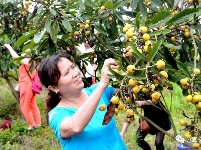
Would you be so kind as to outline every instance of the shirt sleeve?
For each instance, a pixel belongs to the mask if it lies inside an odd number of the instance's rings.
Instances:
[[[60,140],[62,139],[60,132],[60,127],[61,123],[64,119],[66,117],[71,115],[67,112],[69,111],[64,111],[54,110],[56,111],[52,110],[49,114],[49,124],[50,126],[53,130],[56,137]]]

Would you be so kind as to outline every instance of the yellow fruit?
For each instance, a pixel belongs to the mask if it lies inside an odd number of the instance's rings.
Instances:
[[[153,92],[155,89],[155,85],[153,84],[151,84],[151,88]]]
[[[136,86],[137,84],[137,80],[133,79],[129,79],[128,84],[132,87]]]
[[[86,30],[87,29],[89,28],[89,24],[85,24],[84,26]]]
[[[139,86],[135,86],[134,88],[133,86],[133,93],[135,94],[139,93],[140,89]]]
[[[25,1],[25,5],[29,5],[29,1]]]
[[[188,102],[192,102],[193,99],[192,95],[187,95],[186,98],[187,103]]]
[[[199,3],[201,3],[201,0],[198,0]]]
[[[186,121],[183,119],[181,119],[180,122],[179,122],[181,126],[185,126],[186,125]]]
[[[138,29],[143,33],[141,34],[145,34],[147,32],[147,28],[144,26],[142,26]]]
[[[170,52],[174,52],[176,50],[174,46],[170,48],[169,49]]]
[[[145,47],[146,46],[152,45],[152,42],[149,40],[148,39],[145,43]]]
[[[119,102],[119,97],[117,96],[113,96],[110,101],[114,104],[118,104]]]
[[[134,115],[134,111],[131,109],[127,109],[126,112],[127,117],[130,117]]]
[[[127,30],[129,31],[134,32],[134,27],[133,29],[132,27]]]
[[[129,97],[125,97],[125,103],[127,103],[127,104],[131,102],[131,101]]]
[[[184,35],[185,37],[189,37],[190,35],[191,34],[187,31],[185,31]]]
[[[47,5],[49,3],[46,1],[44,1],[45,5]]]
[[[85,22],[86,24],[90,24],[90,20],[86,20]]]
[[[111,21],[113,20],[113,17],[109,17],[108,20]]]
[[[173,11],[173,16],[178,14],[178,11],[174,10],[176,11]]]
[[[134,68],[135,70],[135,66],[133,65],[128,65],[127,67],[127,71],[129,74],[133,74],[135,72]]]
[[[129,38],[133,36],[133,32],[128,30],[126,33],[126,36]]]
[[[118,105],[118,109],[121,110],[125,109],[124,108],[124,103],[123,105],[122,103]]]
[[[142,35],[144,41],[148,41],[150,39],[150,35],[146,33],[144,35],[143,33],[143,37]]]
[[[100,112],[101,111],[104,111],[107,107],[105,104],[101,104],[99,107]]]
[[[194,68],[193,71],[195,75],[199,75],[200,73],[200,69],[196,68]]]
[[[196,101],[196,103],[201,101],[201,95],[194,95],[193,98],[193,103],[195,103]]]
[[[159,69],[164,69],[165,65],[165,62],[162,60],[158,60],[156,64],[156,67]]]
[[[192,5],[193,1],[194,0],[189,0],[189,4],[190,2]]]
[[[105,6],[101,6],[101,10],[105,10],[106,9]]]
[[[166,71],[160,71],[159,73],[163,75],[161,76],[164,76],[167,80],[168,76],[168,75]]]
[[[187,79],[184,78],[180,80],[180,84],[183,85],[187,85],[188,82]]]
[[[128,30],[128,28],[126,27],[125,28],[124,26],[123,31],[125,34]]]
[[[193,144],[193,148],[198,149],[200,147],[199,143],[195,142]]]
[[[126,24],[125,27],[130,28],[131,28],[131,25],[130,24]]]
[[[146,52],[147,54],[148,50],[148,46],[144,46],[144,52]]]
[[[147,88],[143,88],[142,91],[144,93],[148,93],[149,91],[149,89]]]
[[[85,31],[85,35],[88,36],[86,35],[90,35],[90,31]]]
[[[80,33],[77,31],[75,31],[74,34],[75,36],[79,36]]]
[[[152,99],[157,100],[159,100],[161,96],[162,95],[158,92],[155,92],[151,94]]]
[[[117,108],[115,108],[115,112],[113,113],[118,114],[119,113],[119,109]]]
[[[133,51],[134,53],[133,49],[130,49],[128,52],[129,57],[132,57],[133,55]]]
[[[201,102],[198,102],[196,105],[197,108],[200,109],[201,109]]]
[[[192,136],[190,132],[186,132],[185,134],[185,138],[190,139]]]
[[[173,35],[173,37],[171,37],[171,41],[174,42],[176,41],[176,39]]]

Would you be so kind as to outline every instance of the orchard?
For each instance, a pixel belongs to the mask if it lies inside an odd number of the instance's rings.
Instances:
[[[10,78],[17,79],[17,73],[15,77],[12,71],[16,71],[19,60],[29,54],[35,60],[40,60],[51,54],[62,52],[70,53],[78,67],[84,72],[86,64],[80,64],[82,59],[87,58],[92,63],[98,64],[98,71],[100,71],[104,60],[108,58],[114,58],[118,63],[120,67],[117,71],[110,68],[111,74],[111,79],[110,84],[120,90],[112,97],[110,105],[114,107],[108,107],[107,111],[113,115],[118,115],[119,111],[124,111],[128,120],[132,122],[135,115],[143,117],[142,113],[135,107],[135,100],[145,100],[144,97],[149,97],[155,104],[161,101],[166,104],[165,95],[163,93],[164,89],[173,90],[172,82],[178,84],[182,89],[182,93],[186,98],[186,103],[191,103],[194,107],[194,117],[190,118],[185,114],[183,119],[178,121],[182,127],[186,129],[186,134],[182,136],[186,145],[194,149],[198,149],[201,145],[201,75],[200,76],[201,62],[200,58],[201,50],[201,0],[170,0],[166,1],[158,0],[131,0],[127,1],[121,0],[89,0],[85,1],[81,0],[46,0],[20,1],[0,2],[0,44],[10,43],[22,57],[12,62],[10,57],[3,47],[0,50],[0,76],[6,80],[15,96],[15,93]],[[171,120],[174,133],[170,134],[162,129],[145,117],[145,119],[174,140],[179,134],[174,125],[169,107],[165,105],[164,111],[167,112]],[[88,41],[94,51],[81,55],[74,47],[85,42]],[[188,142],[193,137],[197,137],[192,146]],[[107,106],[102,105],[100,110],[106,110]],[[95,62],[93,58],[98,58]],[[190,120],[188,124],[185,120]]]

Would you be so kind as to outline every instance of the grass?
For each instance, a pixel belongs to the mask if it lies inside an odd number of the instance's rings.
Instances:
[[[42,120],[44,124],[44,127],[30,132],[26,131],[27,126],[26,122],[20,116],[20,112],[17,103],[13,97],[9,89],[4,85],[0,87],[1,92],[0,99],[0,121],[4,119],[5,116],[9,117],[13,120],[13,125],[12,130],[7,130],[0,133],[0,149],[3,150],[41,150],[39,149],[46,150],[61,150],[59,143],[55,137],[52,131],[49,127],[45,122],[44,107],[45,89],[41,95],[37,95],[37,99],[38,105],[41,111]],[[182,95],[180,87],[175,84],[173,85],[174,91],[165,90],[163,93],[165,101],[169,109],[171,106],[171,112],[178,134],[183,135],[185,131],[181,130],[181,126],[179,124],[179,120],[185,117],[181,114],[184,110],[186,114],[192,114],[193,110],[195,109],[193,105],[186,102],[184,96]],[[129,150],[140,150],[135,141],[136,139],[135,133],[139,125],[138,120],[138,116],[135,116],[136,120],[130,125],[128,130],[125,136],[125,142]],[[165,136],[164,144],[167,150],[176,150],[176,142],[168,136]],[[125,114],[122,110],[118,115],[115,115],[116,121],[120,132],[125,118]],[[154,150],[154,144],[155,136],[149,135],[146,138],[146,140]],[[173,134],[172,128],[169,133]],[[170,100],[172,96],[172,101]]]

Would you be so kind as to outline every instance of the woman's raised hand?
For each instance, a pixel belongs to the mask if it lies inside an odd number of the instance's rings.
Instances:
[[[111,72],[109,71],[109,67],[112,69],[118,69],[119,67],[117,63],[114,59],[110,58],[108,60],[107,58],[104,62],[103,66],[101,70],[101,75],[100,84],[104,85],[105,87],[108,86],[109,82],[109,75],[111,75]]]

